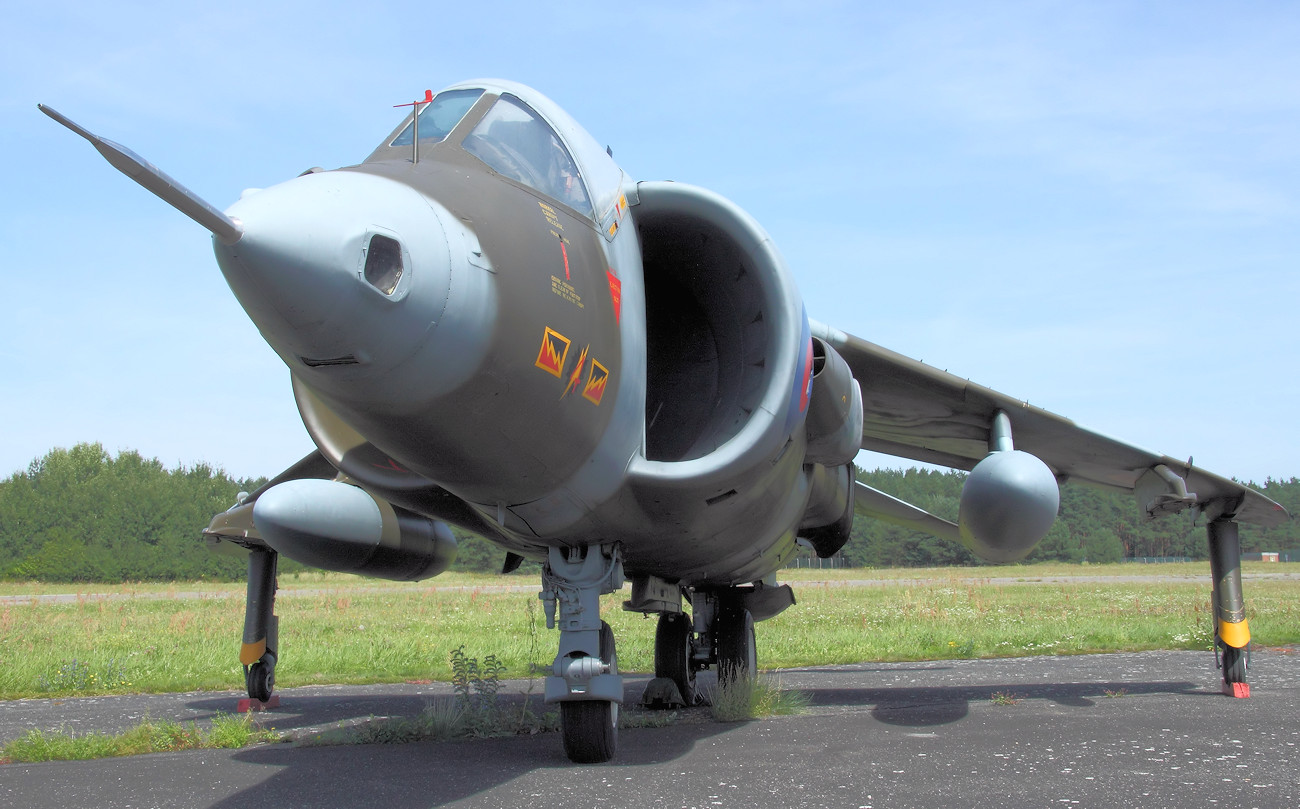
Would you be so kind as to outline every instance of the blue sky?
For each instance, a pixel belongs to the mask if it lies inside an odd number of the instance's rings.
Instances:
[[[8,159],[0,202],[0,299],[3,305],[0,477],[55,447],[100,440],[108,450],[135,449],[172,465],[208,461],[240,476],[272,475],[312,449],[291,401],[288,374],[235,303],[213,261],[208,234],[113,170],[88,145],[37,112],[38,101],[135,150],[218,207],[314,166],[337,167],[362,160],[402,115],[391,106],[462,79],[492,75],[531,84],[565,107],[638,179],[672,179],[708,187],[741,204],[768,229],[792,266],[812,317],[1074,419],[1094,429],[1243,480],[1300,475],[1300,336],[1300,47],[1300,10],[1292,3],[988,3],[714,2],[635,4],[242,2],[86,4],[53,0],[0,11],[0,150]]]

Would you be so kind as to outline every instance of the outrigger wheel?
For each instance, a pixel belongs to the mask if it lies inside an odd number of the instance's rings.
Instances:
[[[246,667],[245,672],[246,685],[248,696],[252,699],[265,703],[269,701],[274,687],[274,680],[275,656],[268,652],[257,661]]]
[[[1220,640],[1218,641],[1221,651],[1221,665],[1224,684],[1244,683],[1246,671],[1246,650],[1228,645]]]
[[[564,749],[570,760],[576,763],[601,763],[610,760],[616,751],[619,719],[619,703],[609,700],[561,701],[561,727]],[[602,620],[599,641],[600,659],[609,665],[609,673],[617,675],[618,669],[614,635],[608,623]]]

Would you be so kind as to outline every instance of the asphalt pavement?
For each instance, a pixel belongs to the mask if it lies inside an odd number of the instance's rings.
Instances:
[[[428,807],[597,806],[642,807],[1118,807],[1300,807],[1300,649],[1256,650],[1249,675],[1253,696],[1244,700],[1223,696],[1210,652],[1166,652],[817,667],[777,672],[783,686],[808,692],[813,703],[803,716],[721,724],[697,711],[666,728],[623,729],[617,758],[608,764],[579,766],[567,762],[556,734],[432,743],[315,747],[281,743],[231,751],[196,751],[94,761],[0,766],[0,807]],[[233,709],[238,693],[210,693],[0,702],[0,739],[14,738],[29,728],[114,731],[144,717],[200,721]],[[300,737],[379,716],[414,716],[429,699],[448,692],[443,684],[298,688],[282,692],[282,708],[262,715],[267,724]],[[645,677],[628,678],[627,699],[638,699]],[[509,699],[520,699],[530,684],[512,680]]]

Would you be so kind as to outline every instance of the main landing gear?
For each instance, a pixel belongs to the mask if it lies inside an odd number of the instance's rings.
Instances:
[[[752,676],[757,670],[755,622],[775,616],[795,602],[790,587],[759,583],[752,586],[692,589],[648,577],[633,579],[633,598],[624,604],[625,610],[659,614],[655,640],[655,679],[648,685],[642,700],[644,707],[657,709],[695,706],[705,702],[696,682],[697,672],[715,665],[721,685]],[[683,599],[692,603],[693,619],[683,612]]]
[[[278,618],[274,613],[278,553],[269,549],[259,548],[251,550],[248,559],[248,577],[245,622],[240,658],[244,670],[246,687],[249,698],[248,707],[262,707],[271,701],[273,695],[278,645]],[[245,704],[241,702],[241,711]]]
[[[653,704],[660,704],[666,707],[695,705],[698,697],[696,685],[696,667],[693,662],[692,625],[686,613],[660,613],[656,630],[654,652],[654,673],[657,680],[672,684],[676,689],[676,694],[659,685],[657,693],[652,685],[646,700]]]
[[[723,599],[713,628],[719,683],[725,684],[753,676],[757,671],[757,655],[754,617],[739,598]]]

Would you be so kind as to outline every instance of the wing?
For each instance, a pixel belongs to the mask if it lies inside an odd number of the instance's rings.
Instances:
[[[252,514],[253,504],[262,493],[274,486],[291,480],[306,479],[334,479],[339,472],[318,450],[308,455],[252,493],[244,497],[228,510],[214,516],[210,524],[203,532],[205,539],[214,543],[224,539],[244,547],[264,547],[265,543],[253,524]]]
[[[223,540],[248,548],[266,546],[253,521],[253,505],[264,492],[277,485],[294,480],[347,478],[318,450],[306,456],[224,512],[215,515],[203,534],[209,542],[218,543]],[[445,521],[507,546],[509,550],[533,558],[538,554],[536,549],[507,539],[464,501],[442,488],[430,483],[426,486],[396,490],[373,485],[365,488],[389,502],[424,516]]]
[[[862,388],[864,419],[862,449],[969,471],[988,454],[992,421],[998,411],[1006,412],[1012,423],[1015,447],[1039,457],[1061,481],[1072,480],[1137,494],[1139,506],[1152,515],[1194,507],[1262,526],[1276,526],[1290,518],[1285,509],[1265,496],[1237,482],[1194,467],[1188,463],[1137,447],[1081,427],[1068,419],[819,323],[812,331],[842,355]]]

